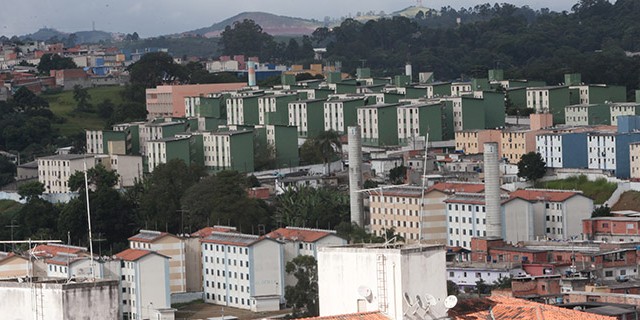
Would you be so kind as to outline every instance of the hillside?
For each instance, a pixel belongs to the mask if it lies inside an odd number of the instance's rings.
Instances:
[[[55,37],[61,40],[65,39],[71,36],[71,35],[75,35],[76,39],[75,41],[77,44],[92,43],[97,43],[101,41],[107,41],[112,39],[112,34],[108,32],[104,31],[95,30],[91,31],[80,31],[72,33],[68,33],[62,32],[52,28],[42,28],[37,31],[33,33],[21,36],[19,37],[22,39],[30,39],[40,41],[46,41],[50,39]]]
[[[52,28],[41,28],[35,32],[27,35],[20,36],[20,39],[30,39],[40,41],[45,41],[51,38],[56,37],[60,39],[68,37],[69,34],[62,32]]]
[[[185,32],[182,34],[194,34],[201,35],[208,38],[219,36],[226,26],[233,25],[234,22],[249,19],[254,21],[262,27],[265,32],[271,35],[309,35],[318,28],[322,26],[322,23],[318,21],[284,16],[261,12],[244,12],[237,15],[207,27]]]

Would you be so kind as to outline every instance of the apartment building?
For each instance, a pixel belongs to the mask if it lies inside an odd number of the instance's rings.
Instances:
[[[336,98],[332,98],[323,103],[323,107],[324,131],[332,130],[342,134],[347,133],[347,127],[357,125],[357,108],[365,105],[366,101],[366,98],[359,96],[351,96],[353,97],[345,96],[347,97]]]
[[[190,138],[168,137],[170,138],[163,138],[156,140],[151,140],[146,142],[146,155],[148,172],[152,172],[158,165],[167,163],[169,160],[176,159],[182,159],[186,164],[190,164],[190,153],[189,144]]]
[[[138,125],[139,131],[139,140],[140,152],[142,155],[146,155],[148,151],[147,148],[148,147],[147,142],[157,140],[168,138],[173,138],[175,135],[186,131],[187,127],[186,122],[170,121],[165,122],[149,122]]]
[[[286,94],[270,94],[258,97],[258,124],[263,125],[288,125],[288,105],[289,103],[297,100],[297,95],[293,93]]]
[[[121,301],[120,306],[121,314],[123,319],[131,320],[144,319],[167,319],[162,315],[169,314],[173,314],[176,310],[171,308],[171,292],[169,283],[170,279],[169,274],[169,263],[170,258],[154,251],[139,249],[127,249],[115,255],[116,259],[120,261],[120,266],[119,270],[121,291],[120,296]]]
[[[441,141],[449,137],[446,131],[446,121],[442,118],[445,117],[444,104],[436,102],[427,102],[423,103],[414,103],[406,105],[401,105],[397,107],[398,130],[398,143],[401,145],[408,145],[424,137],[429,133],[429,141]]]
[[[185,246],[182,240],[178,237],[169,233],[149,230],[142,230],[137,234],[129,238],[130,249],[151,251],[171,259],[168,261],[169,289],[170,293],[186,292],[186,269]],[[144,252],[136,252],[141,255]]]
[[[76,172],[85,170],[85,164],[87,169],[89,169],[96,165],[96,158],[92,155],[64,154],[62,155],[57,155],[37,158],[38,166],[38,181],[44,185],[45,189],[45,193],[67,193],[71,192],[68,183],[69,177]]]
[[[610,124],[614,126],[618,126],[618,116],[631,116],[640,115],[640,103],[635,102],[623,103],[619,102],[617,103],[613,103],[609,104],[610,108],[610,114],[611,120]]]
[[[204,159],[204,165],[207,170],[212,173],[224,170],[236,170],[242,172],[250,172],[254,170],[254,135],[253,131],[247,130],[233,130],[231,131],[209,132],[202,132]]]
[[[11,252],[0,252],[0,279],[4,279],[11,278],[33,276],[34,274],[31,264],[28,259],[20,255],[17,255]]]
[[[503,130],[501,136],[500,146],[502,158],[513,164],[518,163],[523,155],[532,152],[536,152],[536,136],[544,132],[544,131],[523,130],[519,130]]]
[[[498,130],[493,130],[490,129],[486,130],[466,130],[455,132],[455,149],[462,151],[466,154],[484,154],[484,143],[489,142],[494,142],[498,143],[498,153],[502,155],[501,148],[502,131]]]
[[[636,216],[613,216],[609,217],[596,217],[582,220],[583,235],[585,239],[606,242],[640,242],[640,217]]]
[[[540,154],[545,163],[547,168],[587,168],[588,163],[587,150],[587,132],[549,132],[540,134],[535,137],[536,141],[536,152]]]
[[[472,84],[469,82],[454,82],[452,83],[451,84],[451,96],[455,96],[458,97],[467,94],[471,94],[473,90],[472,89]]]
[[[226,104],[227,124],[232,125],[256,125],[260,124],[259,117],[258,102],[259,98],[265,95],[261,92],[247,92],[243,93],[233,94],[226,99]]]
[[[640,142],[629,143],[630,172],[630,178],[633,179],[640,179]]]
[[[575,126],[611,125],[611,114],[610,116],[611,107],[607,104],[581,104],[577,105],[565,106],[565,124]]]
[[[208,94],[240,89],[246,86],[246,83],[222,83],[220,84],[204,84],[182,85],[164,85],[154,88],[146,89],[146,106],[148,114],[146,118],[151,119],[166,117],[185,117],[185,97],[190,96],[198,96]]]
[[[284,268],[284,249],[282,243],[270,238],[244,234],[212,232],[209,236],[201,240],[203,260],[203,276],[204,298],[205,302],[259,312],[280,310],[280,304],[284,302],[285,273]]]
[[[374,146],[391,146],[398,145],[398,139],[397,132],[398,128],[397,119],[397,112],[398,104],[376,104],[374,105],[365,106],[357,108],[358,120],[358,125],[360,126],[362,141],[363,145]]]
[[[486,237],[486,207],[484,194],[457,193],[445,200],[446,207],[447,229],[448,229],[447,240],[449,246],[457,246],[469,249],[471,245],[471,238],[476,237]]]
[[[601,132],[590,132],[587,137],[588,157],[588,169],[598,169],[610,172],[619,178],[630,178],[630,160],[631,162],[630,147],[630,143],[640,142],[640,133],[635,132],[625,133],[621,133]]]
[[[571,105],[569,87],[565,86],[549,86],[545,87],[534,87],[526,89],[526,104],[527,108],[535,110],[536,113],[549,113],[553,114],[553,122],[557,124],[560,123],[564,123],[565,119],[565,107]]]
[[[257,126],[254,131],[256,144],[259,144],[266,147],[273,147],[275,152],[275,164],[277,168],[281,168],[294,167],[299,165],[298,141],[297,128],[293,126],[281,125],[266,125],[264,126]]]
[[[324,111],[324,100],[317,99],[315,100],[301,100],[288,103],[288,113],[289,125],[297,127],[299,136],[309,138],[317,136],[324,128],[324,123],[323,119]]]

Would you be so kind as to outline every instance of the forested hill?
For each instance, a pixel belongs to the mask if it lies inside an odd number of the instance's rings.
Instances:
[[[527,7],[519,8],[509,4],[477,6],[468,10],[457,11],[450,8],[443,8],[438,16],[421,15],[413,19],[397,17],[362,23],[349,18],[332,30],[323,28],[317,29],[313,35],[314,44],[327,46],[329,60],[341,60],[345,71],[352,71],[363,63],[381,75],[401,74],[405,62],[410,61],[414,68],[414,74],[421,71],[434,71],[438,79],[446,80],[464,77],[486,77],[486,70],[497,66],[504,69],[508,77],[546,80],[550,84],[562,82],[562,74],[569,72],[580,72],[584,82],[626,85],[629,90],[638,88],[640,57],[629,57],[630,52],[640,51],[640,0],[619,0],[612,4],[605,0],[581,0],[568,12],[557,13],[546,10],[535,11]],[[461,24],[456,25],[456,18],[461,18]]]

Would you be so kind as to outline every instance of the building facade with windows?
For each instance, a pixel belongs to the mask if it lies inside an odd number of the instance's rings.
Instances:
[[[398,145],[397,125],[397,112],[398,104],[377,104],[373,105],[360,107],[357,109],[358,117],[358,125],[360,126],[362,141],[363,145],[376,146],[391,146]]]
[[[274,239],[242,234],[213,232],[207,237],[201,240],[203,260],[203,276],[204,298],[205,302],[259,312],[280,310],[280,304],[284,303],[285,273],[284,247],[282,243]]]
[[[288,103],[288,117],[290,126],[296,126],[298,130],[298,136],[311,138],[316,136],[323,130],[324,126],[323,116],[324,114],[324,104],[325,100],[315,99],[317,100],[302,100]]]
[[[169,258],[167,274],[169,278],[169,289],[171,293],[186,292],[186,269],[185,246],[182,240],[176,236],[169,233],[149,230],[140,230],[139,233],[129,238],[130,248],[136,250],[145,250],[154,252]]]
[[[587,154],[587,132],[566,133],[560,132],[550,132],[536,135],[536,150],[541,156],[548,168],[587,168],[588,163]]]

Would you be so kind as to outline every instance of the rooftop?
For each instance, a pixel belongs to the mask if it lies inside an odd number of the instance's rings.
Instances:
[[[150,254],[157,254],[156,252],[147,250],[135,249],[128,249],[116,254],[116,258],[127,261],[136,261],[143,257],[144,257]]]
[[[227,245],[239,246],[243,246],[248,247],[261,240],[260,236],[237,233],[219,232],[212,232],[209,236],[201,240],[204,243],[211,243]]]
[[[563,202],[572,197],[576,195],[582,195],[582,191],[577,190],[569,191],[558,190],[550,189],[520,189],[511,193],[509,201],[513,199],[518,198],[528,201],[533,202],[541,201],[552,202]]]
[[[170,234],[166,232],[155,231],[151,230],[147,230],[141,229],[139,233],[127,239],[130,241],[147,242],[153,242],[165,236]]]
[[[314,242],[319,240],[331,234],[336,234],[336,232],[332,230],[315,229],[307,228],[285,227],[287,228],[280,228],[269,233],[265,237],[274,239],[283,240],[293,241],[310,242]]]
[[[39,160],[72,160],[88,158],[93,158],[94,156],[93,155],[83,154],[59,154],[61,155],[56,155],[48,156],[37,158]]]
[[[199,230],[191,234],[192,237],[196,237],[205,238],[209,236],[214,232],[237,232],[237,230],[235,227],[223,226],[214,226],[212,227],[206,227]]]
[[[303,318],[298,319],[300,320],[388,320],[390,319],[377,310],[372,312],[368,312],[348,314],[331,316],[319,317]]]
[[[47,256],[52,257],[57,255],[61,253],[68,254],[77,254],[83,252],[87,252],[87,248],[83,247],[72,246],[59,244],[55,244],[48,244],[40,245],[36,246],[31,252],[36,256]]]

